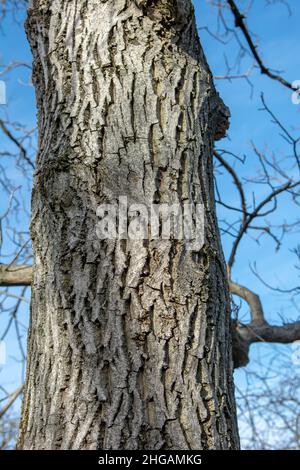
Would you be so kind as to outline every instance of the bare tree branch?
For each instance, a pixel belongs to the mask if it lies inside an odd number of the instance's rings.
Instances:
[[[266,324],[266,321],[264,317],[263,307],[259,296],[247,288],[229,280],[230,292],[235,295],[236,295],[245,300],[248,304],[250,308],[251,318],[253,323],[260,325]]]
[[[241,13],[236,4],[234,0],[226,0],[234,16],[235,20],[235,26],[240,28],[253,55],[261,71],[261,73],[266,75],[270,78],[279,82],[284,86],[294,91],[295,89],[292,84],[279,75],[272,72],[270,68],[266,67],[262,59],[257,50],[257,46],[255,45],[247,27],[245,21],[245,16]]]
[[[34,165],[33,163],[28,156],[27,152],[23,145],[22,144],[11,132],[8,128],[5,122],[1,119],[0,120],[0,127],[1,129],[8,138],[19,148],[22,157],[34,170]]]
[[[257,206],[241,225],[238,235],[235,240],[229,259],[228,264],[230,270],[234,263],[237,250],[240,242],[245,234],[249,228],[253,220],[257,217],[262,217],[260,216],[265,215],[270,212],[268,211],[263,214],[260,211],[269,203],[274,200],[276,201],[276,196],[284,192],[295,188],[300,185],[300,181],[294,182],[290,181],[275,189],[259,204]]]
[[[22,392],[23,390],[24,385],[23,384],[14,391],[10,396],[7,403],[6,404],[0,411],[0,420],[8,410],[13,404]]]
[[[28,265],[18,265],[14,264],[12,265],[8,265],[0,264],[0,286],[24,286],[31,285],[32,275],[32,267]]]
[[[295,341],[300,340],[300,321],[297,321],[282,325],[271,325],[266,321],[260,297],[249,289],[229,280],[229,284],[231,293],[238,296],[246,301],[249,307],[252,321],[248,324],[244,324],[236,320],[232,320],[233,350],[234,367],[244,367],[249,361],[249,349],[251,344],[258,342],[263,342],[287,344]]]

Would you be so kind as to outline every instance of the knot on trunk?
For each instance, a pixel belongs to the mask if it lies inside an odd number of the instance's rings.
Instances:
[[[193,8],[191,0],[134,0],[135,4],[143,11],[143,13],[153,20],[162,23],[166,27],[176,27],[176,29],[182,29],[190,20],[193,15]]]
[[[216,98],[216,104],[213,110],[213,115],[214,137],[214,141],[219,140],[225,137],[226,133],[229,128],[230,122],[230,112],[228,107],[224,103],[217,93]]]

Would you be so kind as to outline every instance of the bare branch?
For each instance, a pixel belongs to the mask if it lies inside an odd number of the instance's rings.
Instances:
[[[261,210],[269,203],[274,200],[276,201],[276,196],[286,191],[296,188],[300,183],[300,181],[292,182],[290,181],[285,184],[275,189],[259,204],[257,206],[253,211],[246,219],[244,223],[242,223],[240,228],[239,233],[234,243],[229,259],[228,264],[230,270],[234,263],[236,254],[239,244],[245,233],[246,233],[252,222],[256,217],[260,217],[269,213],[270,211],[264,212],[266,213],[261,213]]]
[[[26,286],[31,285],[32,277],[32,267],[28,265],[6,265],[0,264],[0,286]]]
[[[32,68],[30,64],[26,62],[16,61],[12,61],[12,62],[6,65],[0,73],[0,76],[2,76],[8,73],[12,70],[19,67],[24,67],[30,69],[28,70],[32,70]]]
[[[230,292],[235,295],[236,295],[245,300],[248,304],[250,308],[251,317],[253,323],[260,324],[266,324],[266,321],[264,317],[263,307],[261,302],[259,296],[247,288],[229,280]]]
[[[300,340],[300,321],[297,321],[279,326],[277,325],[271,325],[266,321],[261,301],[258,295],[253,292],[249,289],[236,283],[229,281],[230,290],[232,294],[236,295],[245,300],[250,308],[251,320],[250,324],[243,324],[237,320],[232,320],[233,354],[234,368],[242,367],[248,364],[249,360],[249,351],[250,345],[256,342],[263,342],[287,344],[295,341]]]
[[[266,67],[262,59],[257,50],[257,46],[255,45],[247,27],[245,23],[245,16],[241,13],[236,4],[234,0],[226,0],[234,16],[235,20],[235,26],[240,28],[253,55],[261,71],[261,73],[266,75],[270,78],[279,82],[284,86],[294,91],[295,89],[292,84],[279,75],[272,72],[270,68]]]
[[[11,394],[6,404],[0,411],[0,420],[8,410],[13,404],[22,392],[23,390],[24,385],[23,384]]]
[[[237,174],[234,170],[231,165],[229,165],[227,161],[222,157],[220,153],[215,150],[214,151],[214,155],[217,159],[231,175],[233,179],[239,193],[241,201],[241,206],[244,218],[245,219],[247,215],[246,199],[245,196],[243,187],[241,182]]]
[[[28,156],[27,152],[23,145],[22,144],[11,132],[8,128],[5,122],[1,119],[0,120],[0,127],[1,129],[8,138],[19,148],[22,157],[34,170],[34,165]]]

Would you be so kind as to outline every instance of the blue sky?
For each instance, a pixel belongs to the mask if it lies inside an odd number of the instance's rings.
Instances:
[[[227,138],[216,145],[221,148],[226,148],[240,155],[247,154],[246,164],[238,166],[241,176],[247,176],[256,171],[257,163],[250,145],[252,139],[259,148],[267,148],[283,156],[289,151],[288,147],[269,117],[258,109],[262,107],[260,97],[262,91],[275,114],[296,134],[300,135],[300,106],[292,104],[290,91],[254,70],[251,79],[253,86],[253,96],[249,84],[244,80],[216,80],[216,85],[224,101],[231,111],[231,126]],[[291,305],[289,297],[280,296],[266,288],[251,272],[248,265],[255,259],[266,280],[271,284],[286,287],[299,284],[298,274],[294,267],[296,260],[290,249],[299,244],[299,233],[288,236],[282,249],[276,253],[273,245],[266,237],[259,246],[247,237],[241,245],[233,274],[234,279],[260,293],[269,321],[280,322],[278,313],[282,312],[292,320],[299,314]],[[257,35],[260,52],[267,66],[282,71],[285,78],[292,82],[300,78],[299,55],[299,33],[300,1],[290,0],[292,16],[282,3],[267,7],[265,0],[254,0],[248,19],[250,30]],[[36,116],[34,93],[33,89],[29,84],[29,71],[21,66],[1,79],[6,81],[8,106],[1,106],[0,115],[25,124],[29,128],[34,128]],[[195,5],[200,37],[209,64],[214,76],[224,75],[224,51],[231,57],[237,52],[236,45],[233,40],[225,46],[217,42],[202,28],[207,26],[213,31],[216,26],[216,11],[203,0],[196,0]],[[0,65],[9,64],[12,60],[31,63],[30,51],[21,21],[19,25],[9,15],[2,23],[2,30],[0,34]],[[9,357],[7,364],[1,372],[1,381],[12,390],[18,385],[20,377],[20,369],[15,360]],[[8,172],[16,187],[22,185],[23,196],[28,209],[30,205],[28,188],[24,186],[24,177],[9,162],[3,161],[9,164]],[[279,223],[283,217],[298,216],[291,213],[292,207],[284,196],[280,201],[277,216],[272,220]],[[237,197],[234,188],[226,176],[219,185],[227,201],[235,203]],[[251,352],[254,364],[260,353],[266,354],[274,346],[254,345]],[[12,356],[16,347],[14,335],[10,334],[7,343],[8,355]],[[228,255],[232,241],[227,237],[223,238],[224,253]],[[1,192],[0,205],[0,214],[4,211],[7,204],[7,198]],[[241,71],[247,70],[253,59],[246,57],[242,63]],[[238,371],[235,376],[239,384],[243,385],[244,371]],[[18,221],[20,228],[26,225],[28,218],[24,214]],[[263,197],[265,189],[256,186],[256,198]],[[0,151],[3,144],[7,149],[10,144],[0,134]],[[25,324],[28,314],[28,309],[25,304],[21,312]],[[286,354],[290,354],[291,346],[276,346]],[[5,250],[9,252],[10,246],[6,240]],[[219,209],[220,218],[223,218],[223,209]],[[240,5],[246,5],[246,1],[240,1]]]
[[[253,95],[250,99],[251,88],[245,80],[237,80],[229,82],[224,80],[216,80],[216,85],[224,101],[231,111],[231,123],[228,135],[230,139],[217,143],[217,147],[226,148],[240,155],[247,154],[246,165],[239,165],[239,174],[245,176],[255,172],[257,164],[251,146],[252,139],[258,148],[267,148],[274,151],[278,155],[286,155],[290,150],[274,125],[266,114],[258,111],[261,106],[260,96],[263,91],[266,100],[274,112],[287,126],[290,131],[298,125],[298,136],[300,136],[300,107],[293,104],[291,100],[291,92],[277,83],[261,75],[257,69],[250,78],[253,85]],[[259,37],[260,51],[266,65],[283,71],[283,77],[292,82],[300,78],[298,47],[299,41],[299,28],[300,2],[294,1],[290,2],[293,14],[289,16],[286,7],[282,5],[263,7],[264,1],[254,1],[248,20],[250,27]],[[258,257],[257,261],[262,263],[264,272],[270,282],[287,286],[296,281],[297,272],[292,273],[291,267],[295,264],[295,258],[288,250],[299,243],[299,234],[290,237],[284,249],[276,254],[269,240],[260,247],[246,237],[241,247],[237,263],[234,270],[235,278],[251,285],[262,293],[266,291],[258,280],[249,273],[248,263],[254,258]],[[210,66],[214,75],[218,76],[224,74],[223,46],[215,41],[204,31],[200,29],[200,37]],[[203,2],[195,2],[198,22],[200,27],[214,24],[212,18],[214,10]],[[284,197],[279,200],[278,216],[274,219],[280,221],[284,215],[288,216],[291,209]],[[238,195],[232,187],[228,187],[226,179],[223,189],[228,201],[234,202]],[[267,290],[264,300],[268,311],[274,311],[273,295]],[[256,191],[257,200],[265,195],[265,188],[257,186]],[[231,246],[226,237],[222,242],[226,254]],[[234,53],[235,45],[231,43],[225,47],[230,49],[230,54]],[[253,60],[246,60],[245,65],[241,67],[243,72]]]

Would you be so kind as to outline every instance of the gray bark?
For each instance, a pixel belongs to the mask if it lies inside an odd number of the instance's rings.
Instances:
[[[123,0],[34,0],[28,14],[27,31],[34,58],[33,78],[36,89],[40,138],[33,192],[31,230],[34,254],[31,320],[28,344],[28,366],[18,448],[27,449],[229,449],[238,447],[238,441],[232,372],[229,298],[226,272],[217,227],[213,192],[212,161],[213,141],[226,131],[228,113],[216,92],[198,39],[193,9],[190,0],[129,1]],[[184,242],[173,240],[98,240],[96,233],[96,210],[100,203],[117,202],[120,195],[128,196],[128,203],[164,203],[203,202],[205,209],[205,244],[199,251],[188,251]]]

